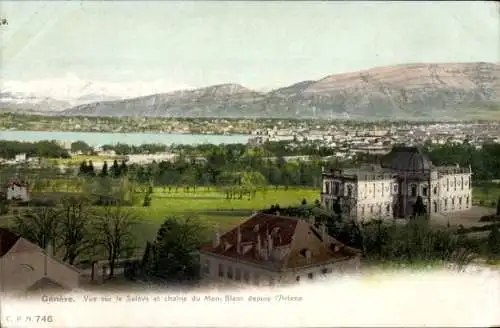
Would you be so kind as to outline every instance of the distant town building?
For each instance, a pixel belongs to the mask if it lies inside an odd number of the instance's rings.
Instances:
[[[293,218],[259,213],[253,215],[243,223],[225,234],[215,233],[213,243],[202,247],[200,251],[201,275],[208,282],[230,282],[257,285],[274,285],[280,283],[293,283],[305,280],[311,280],[335,272],[357,270],[359,265],[361,252],[353,248],[346,246],[327,234],[325,225],[317,228],[310,222]]]
[[[0,228],[0,292],[24,292],[46,290],[70,290],[78,288],[80,275],[77,269],[54,258],[44,250],[36,245],[4,228]]]
[[[420,197],[425,207],[428,215],[468,210],[472,205],[471,168],[462,168],[457,165],[450,167],[436,167],[431,162],[417,147],[394,147],[390,153],[386,155],[381,165],[364,165],[357,169],[333,170],[322,173],[322,180],[321,203],[327,209],[340,208],[343,215],[360,220],[376,218],[400,218],[411,217],[414,213],[414,205]]]
[[[15,162],[19,163],[26,162],[27,158],[27,155],[24,153],[20,154],[15,155]]]
[[[19,180],[11,180],[13,181],[8,182],[6,188],[6,199],[10,200],[14,200],[29,201],[28,187],[27,183],[24,182]]]

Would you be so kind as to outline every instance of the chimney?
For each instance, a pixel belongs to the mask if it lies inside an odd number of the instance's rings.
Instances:
[[[309,224],[313,226],[315,225],[315,219],[314,215],[310,215],[312,216],[309,216],[308,221]]]
[[[311,250],[307,249],[305,252],[305,255],[307,263],[310,263],[312,258],[312,255]]]
[[[215,231],[213,234],[213,242],[212,246],[215,248],[219,246],[220,244],[220,233],[219,231]]]
[[[325,223],[322,223],[320,226],[321,237],[322,241],[326,241],[328,235],[327,234],[327,229]]]
[[[241,241],[242,237],[241,232],[241,228],[239,225],[237,228],[237,243],[236,247],[238,255],[239,254],[241,254]]]
[[[260,256],[261,252],[261,240],[260,235],[257,235],[256,246],[256,250],[258,255]]]
[[[267,236],[267,237],[268,254],[270,254],[267,256],[271,256],[272,255],[273,247],[274,247],[273,243],[273,239],[271,235],[269,233]]]

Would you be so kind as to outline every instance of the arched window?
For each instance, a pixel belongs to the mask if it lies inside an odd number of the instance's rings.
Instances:
[[[347,195],[348,197],[352,197],[353,189],[352,185],[348,185],[347,188]]]
[[[416,197],[417,195],[417,186],[415,184],[411,184],[410,187],[410,193],[411,197]]]
[[[434,212],[437,212],[437,203],[435,200],[433,203],[434,208]]]
[[[325,182],[325,192],[326,194],[330,194],[330,182]]]

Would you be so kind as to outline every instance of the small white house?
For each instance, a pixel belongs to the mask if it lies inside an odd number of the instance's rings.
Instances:
[[[27,184],[23,182],[17,181],[12,181],[7,184],[6,196],[7,194],[7,200],[16,200],[29,201],[28,188]]]
[[[22,162],[26,162],[27,158],[27,155],[24,153],[20,154],[17,154],[15,157],[15,161],[19,163]]]

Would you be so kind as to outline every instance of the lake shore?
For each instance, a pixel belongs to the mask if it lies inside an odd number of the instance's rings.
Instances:
[[[46,140],[53,140],[68,143],[78,141],[82,141],[92,146],[98,146],[106,144],[114,144],[121,143],[131,145],[154,144],[159,144],[170,145],[174,144],[178,145],[182,144],[186,145],[207,144],[232,144],[247,143],[250,135],[240,134],[203,134],[181,133],[139,133],[99,132],[37,131],[4,130],[0,132],[0,140],[35,142]]]

